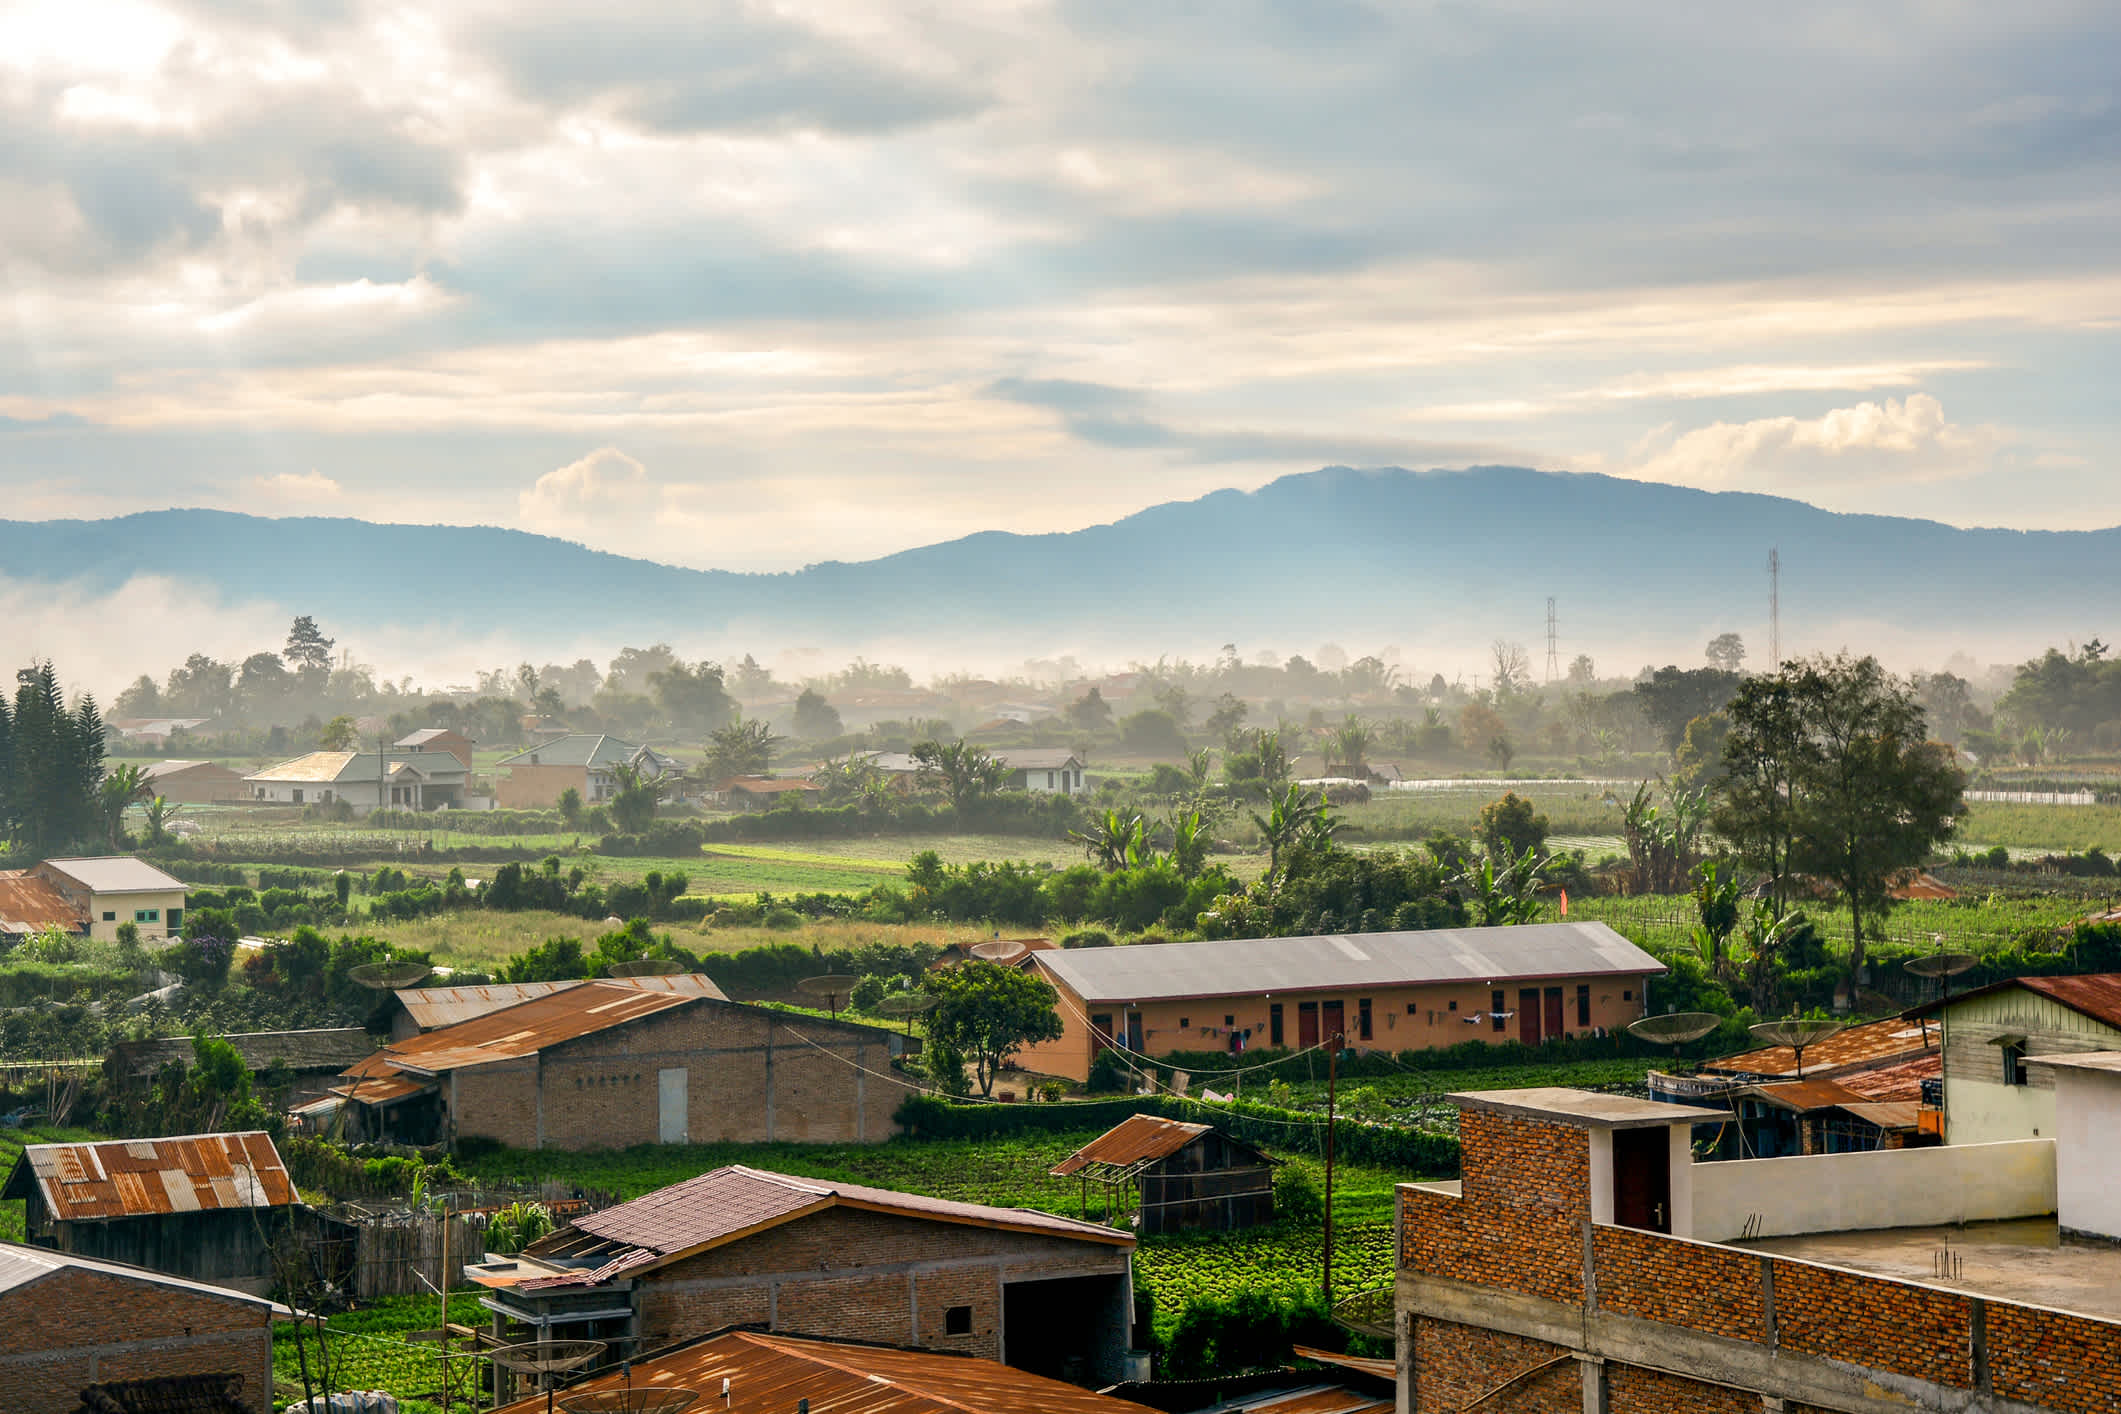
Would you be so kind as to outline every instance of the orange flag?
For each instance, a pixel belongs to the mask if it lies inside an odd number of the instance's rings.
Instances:
[[[1565,918],[1568,913],[1568,896],[1566,890],[1562,889],[1560,892],[1560,915]]]

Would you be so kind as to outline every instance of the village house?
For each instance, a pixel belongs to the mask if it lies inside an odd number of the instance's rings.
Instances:
[[[1719,1112],[1571,1089],[1459,1093],[1462,1180],[1401,1185],[1394,1323],[1402,1411],[1448,1414],[1481,1404],[1536,1412],[1754,1414],[1767,1409],[1893,1414],[1914,1410],[1983,1414],[2043,1410],[2084,1414],[2121,1408],[2121,1252],[2113,1244],[2063,1241],[2057,1221],[2056,1139],[1710,1163],[1691,1163],[1688,1129]],[[2090,1133],[2110,1148],[2118,1116],[2106,1112]]]
[[[2054,1136],[2056,1129],[2056,1071],[2027,1065],[2028,1059],[2121,1049],[2121,973],[2023,978],[1995,983],[1908,1011],[1909,1019],[1938,1018],[1944,1038],[1940,1127],[1946,1143],[1957,1145]]]
[[[1281,1162],[1212,1125],[1179,1121],[1148,1114],[1134,1114],[1051,1169],[1053,1177],[1078,1179],[1082,1186],[1082,1216],[1089,1219],[1091,1183],[1100,1185],[1109,1212],[1117,1190],[1133,1187],[1136,1195],[1135,1220],[1142,1235],[1193,1230],[1230,1230],[1274,1221],[1273,1170]]]
[[[1077,754],[1065,749],[1020,748],[995,753],[1008,772],[1002,789],[1073,796],[1085,793],[1084,774],[1085,761]]]
[[[0,1190],[0,1199],[23,1200],[26,1234],[31,1244],[97,1260],[121,1262],[216,1286],[263,1296],[272,1288],[271,1244],[287,1225],[300,1198],[270,1137],[261,1131],[83,1143],[26,1145]]]
[[[601,1375],[571,1387],[584,1395],[604,1393],[617,1400],[628,1390],[691,1389],[710,1395],[698,1406],[711,1410],[829,1411],[833,1414],[1156,1414],[1152,1407],[1078,1387],[991,1361],[931,1351],[732,1329],[659,1352],[625,1371]],[[503,1407],[500,1414],[544,1414],[544,1397],[538,1394]],[[1305,1414],[1341,1414],[1314,1407]],[[711,1397],[727,1389],[727,1401]]]
[[[343,1127],[349,1135],[422,1145],[479,1137],[522,1149],[620,1148],[645,1143],[776,1142],[877,1143],[898,1132],[894,1114],[906,1090],[888,1074],[908,1039],[898,1031],[730,1002],[698,993],[628,985],[626,980],[587,982],[392,1043],[346,1072],[332,1093],[344,1102]]]
[[[193,732],[209,725],[213,719],[206,717],[123,717],[105,719],[106,730],[123,740],[160,748],[168,743],[171,738]]]
[[[1024,1069],[1086,1081],[1097,1052],[1112,1047],[1153,1058],[1183,1051],[1241,1051],[1262,1047],[1314,1048],[1340,1037],[1349,1049],[1403,1051],[1481,1040],[1495,1043],[1605,1034],[1645,1015],[1645,985],[1666,967],[1602,923],[1558,923],[1507,927],[1172,943],[1037,952],[1031,962],[1056,989],[1063,1035],[1022,1050],[1017,1061]]]
[[[210,761],[169,759],[147,763],[142,769],[148,793],[175,803],[203,804],[242,801],[250,798],[250,791],[245,787],[243,775],[232,768]]]
[[[380,808],[419,811],[464,807],[468,785],[468,771],[456,757],[444,751],[409,755],[320,750],[255,772],[243,778],[253,801],[276,804],[327,805],[343,802],[361,816]]]
[[[392,1042],[456,1024],[511,1006],[581,985],[581,980],[556,980],[552,981],[426,986],[398,989],[393,994],[389,1032]],[[724,992],[712,979],[700,973],[677,973],[665,975],[601,979],[604,985],[728,1000]]]
[[[130,856],[48,859],[27,870],[0,872],[0,936],[23,937],[54,928],[104,941],[115,941],[120,925],[133,923],[143,943],[175,938],[182,929],[186,904],[186,884],[172,875]]]
[[[714,790],[715,802],[729,808],[746,812],[766,810],[792,805],[814,805],[822,798],[821,788],[807,778],[731,777],[720,782]]]
[[[291,1078],[290,1103],[303,1102],[327,1094],[346,1067],[359,1063],[378,1048],[364,1027],[225,1034],[217,1038],[234,1048],[262,1092],[270,1075],[279,1071]],[[193,1039],[187,1035],[116,1042],[104,1063],[105,1082],[113,1093],[149,1085],[170,1064],[190,1065],[194,1057]]]
[[[468,1273],[491,1291],[481,1302],[495,1315],[495,1337],[514,1340],[524,1331],[610,1340],[621,1357],[738,1324],[757,1322],[776,1332],[859,1339],[969,1355],[1058,1378],[1106,1383],[1122,1378],[1133,1318],[1131,1259],[1136,1239],[1125,1231],[1024,1209],[1007,1209],[728,1166],[574,1221],[513,1259],[494,1259]]]
[[[448,754],[456,758],[468,774],[473,770],[476,744],[472,739],[452,729],[442,728],[428,728],[414,731],[398,739],[392,746],[395,751],[409,755]]]
[[[293,1314],[261,1297],[133,1267],[40,1248],[0,1242],[0,1405],[12,1414],[77,1414],[85,1408],[181,1410],[188,1414],[264,1414],[272,1408],[271,1341],[273,1317]],[[110,1403],[94,1403],[83,1397],[93,1387]]]
[[[620,768],[637,769],[646,779],[655,780],[679,774],[678,762],[653,750],[601,734],[570,733],[546,739],[495,764],[508,773],[497,784],[497,800],[502,809],[548,809],[556,807],[566,790],[574,788],[586,808],[607,801],[617,794]]]
[[[1034,952],[1053,950],[1057,945],[1049,938],[1004,939],[997,938],[971,943],[951,943],[942,948],[927,969],[931,971],[948,969],[970,959],[990,961],[1002,966],[1023,967]]]

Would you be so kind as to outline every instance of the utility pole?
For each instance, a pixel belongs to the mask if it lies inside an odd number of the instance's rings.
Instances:
[[[1779,672],[1781,667],[1781,655],[1779,639],[1779,547],[1771,547],[1768,563],[1770,586],[1769,604],[1770,662],[1772,671]]]
[[[1328,1115],[1325,1146],[1325,1167],[1323,1271],[1322,1292],[1330,1315],[1332,1302],[1332,1269],[1334,1232],[1333,1209],[1336,1103],[1337,1057],[1344,1040],[1343,1034],[1336,1034],[1331,1040],[1329,1052],[1328,1101]]]
[[[1556,597],[1549,595],[1546,601],[1546,650],[1545,683],[1550,686],[1561,676],[1558,655]]]

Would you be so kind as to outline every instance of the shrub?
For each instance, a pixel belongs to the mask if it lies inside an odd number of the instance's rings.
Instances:
[[[1315,1224],[1323,1219],[1324,1205],[1320,1187],[1307,1166],[1285,1162],[1274,1174],[1273,1188],[1276,1214],[1279,1219],[1300,1224]]]

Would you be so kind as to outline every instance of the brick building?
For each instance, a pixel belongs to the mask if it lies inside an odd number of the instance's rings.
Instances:
[[[646,1351],[731,1326],[757,1323],[776,1331],[865,1340],[964,1354],[1055,1377],[1109,1383],[1121,1378],[1132,1323],[1131,1233],[1028,1210],[998,1208],[730,1166],[574,1221],[516,1258],[492,1260],[468,1274],[493,1290],[481,1302],[494,1313],[496,1336],[530,1338],[529,1333],[611,1340],[617,1352]]]
[[[2121,1251],[2061,1240],[2055,1225],[2055,1148],[2053,1140],[1692,1164],[1686,1133],[1710,1111],[1575,1091],[1538,1089],[1460,1094],[1463,1180],[1401,1186],[1396,1322],[1402,1412],[1444,1414],[1479,1402],[1528,1414],[1696,1414],[2066,1411],[2077,1414],[2121,1409]]]
[[[907,1042],[898,1031],[730,1002],[704,994],[593,980],[395,1042],[345,1072],[341,1086],[347,1133],[418,1144],[484,1137],[516,1148],[618,1148],[647,1143],[768,1142],[879,1142],[897,1131],[894,1114],[906,1088],[888,1073]]]
[[[271,1323],[275,1313],[288,1314],[268,1300],[141,1269],[15,1244],[0,1244],[0,1405],[13,1414],[77,1414],[83,1389],[91,1385],[188,1376],[241,1376],[240,1398],[259,1411],[271,1408]]]
[[[394,990],[390,1015],[389,1038],[397,1041],[489,1014],[494,1011],[581,985],[580,979],[550,981],[424,986]],[[639,990],[706,996],[726,1000],[726,994],[712,979],[701,973],[679,973],[640,977],[599,979],[607,984],[632,987]]]
[[[1665,966],[1600,922],[1195,942],[1035,952],[1030,963],[1057,990],[1063,1036],[1024,1049],[1018,1059],[1023,1068],[1086,1081],[1097,1051],[1114,1045],[1150,1057],[1182,1051],[1241,1051],[1263,1047],[1312,1048],[1341,1034],[1350,1048],[1396,1051],[1453,1045],[1469,1040],[1538,1042],[1619,1029],[1645,1015],[1645,986]]]

